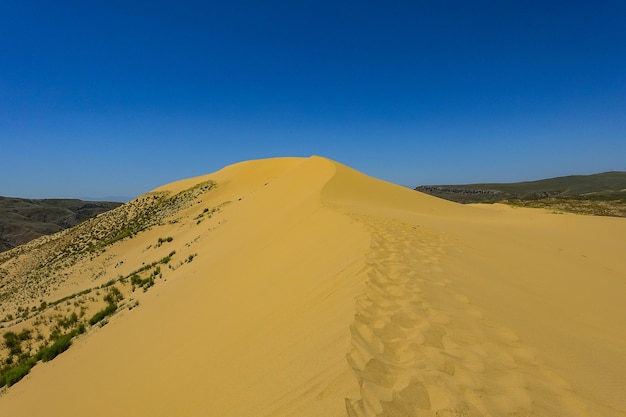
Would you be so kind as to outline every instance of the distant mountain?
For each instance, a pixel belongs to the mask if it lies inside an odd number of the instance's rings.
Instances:
[[[626,216],[626,171],[614,171],[590,175],[574,175],[527,182],[470,184],[456,185],[421,185],[414,189],[440,198],[461,203],[487,203],[502,202],[519,205],[537,207],[551,207],[574,212],[599,215]]]
[[[76,199],[26,199],[0,196],[0,252],[7,250],[41,236],[51,234],[73,226],[99,214],[110,210],[123,204],[116,202],[85,201]]]

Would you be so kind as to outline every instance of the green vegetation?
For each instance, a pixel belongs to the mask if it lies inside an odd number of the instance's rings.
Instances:
[[[19,381],[28,374],[30,370],[36,363],[35,359],[30,358],[23,362],[13,366],[6,366],[0,370],[0,387],[6,386],[10,387]]]
[[[88,323],[93,326],[107,317],[113,314],[117,309],[117,305],[115,304],[108,304],[105,308],[101,310],[96,313],[89,319]]]
[[[149,288],[153,286],[154,284],[154,275],[151,275],[147,278],[143,279],[137,274],[135,274],[131,276],[131,284],[133,285],[133,289],[134,291],[134,287],[138,287],[143,288],[144,292]]]
[[[27,375],[32,367],[40,360],[44,362],[52,360],[71,346],[73,338],[86,332],[87,327],[85,323],[80,320],[75,311],[68,316],[64,316],[57,318],[56,324],[52,327],[49,340],[51,344],[42,344],[35,355],[31,356],[30,342],[32,338],[33,331],[25,328],[18,333],[11,331],[5,332],[3,336],[3,345],[8,351],[9,355],[6,359],[4,367],[0,369],[0,387],[13,385]],[[119,289],[113,285],[109,285],[103,299],[107,302],[107,306],[95,314],[87,323],[92,326],[101,322],[107,317],[115,313],[118,307],[117,303],[124,299],[123,295]],[[38,331],[36,340],[42,342],[45,337]],[[27,350],[23,346],[23,342],[29,342]]]
[[[563,197],[559,197],[532,199],[517,199],[503,200],[502,202],[513,206],[550,209],[556,212],[566,212],[580,214],[620,217],[626,217],[626,193],[620,193],[623,195],[604,195],[582,196],[577,198]]]
[[[105,288],[113,285],[119,280],[115,279],[112,279],[108,281],[100,286],[100,288]]]
[[[205,214],[207,218],[211,218],[213,214],[220,211],[221,207],[222,206],[217,206],[219,207],[208,208],[204,208],[202,212],[193,219],[196,220],[196,224],[200,224],[204,219]]]
[[[93,290],[90,288],[85,290],[69,295],[46,305],[46,307],[50,307],[55,306],[62,303],[80,296],[88,294]],[[42,305],[46,304],[42,301]]]
[[[58,320],[57,322],[59,327],[61,327],[67,330],[68,329],[74,327],[78,322],[78,317],[74,311],[70,316],[71,317],[64,317]]]
[[[560,177],[537,181],[514,183],[498,183],[455,185],[423,186],[417,187],[416,190],[449,200],[461,203],[493,203],[497,202],[518,206],[550,209],[556,212],[568,212],[594,215],[626,217],[626,172],[608,172],[594,175]]]
[[[117,287],[113,286],[111,287],[110,287],[108,292],[104,297],[104,301],[108,303],[109,304],[116,304],[120,301],[123,300],[123,296],[119,289]]]
[[[160,238],[158,239],[156,247],[160,247],[163,243],[168,243],[173,241],[173,238],[170,236],[169,236],[165,238]]]
[[[72,338],[79,333],[74,331],[67,334],[62,335],[54,341],[52,345],[43,348],[37,353],[36,358],[46,362],[51,360],[68,349],[72,343]]]
[[[159,261],[162,264],[166,264],[170,262],[172,257],[173,257],[176,252],[175,251],[171,251],[169,255],[163,258]]]
[[[36,251],[37,256],[17,274],[0,268],[0,274],[6,277],[0,290],[0,304],[8,300],[1,326],[10,326],[0,339],[0,386],[12,385],[24,377],[38,361],[49,361],[69,349],[75,337],[86,332],[88,328],[102,325],[123,306],[131,309],[139,306],[139,301],[133,299],[123,304],[125,288],[120,285],[131,284],[133,292],[138,286],[145,291],[156,283],[158,278],[163,278],[165,264],[171,270],[176,251],[170,251],[168,255],[140,267],[127,275],[120,275],[103,283],[105,272],[101,267],[90,278],[99,284],[53,301],[48,300],[50,285],[60,285],[67,277],[67,269],[80,261],[89,259],[93,260],[107,249],[107,245],[155,226],[179,221],[173,218],[181,209],[189,207],[199,201],[198,197],[215,186],[213,182],[205,182],[172,196],[166,192],[145,195],[102,216],[90,219],[74,228],[46,239],[42,239],[4,253],[0,253],[0,265],[14,259],[18,262]],[[86,313],[98,299],[104,300],[105,304],[90,317]],[[175,240],[171,235],[157,239],[156,246],[161,246]],[[209,215],[217,209],[205,209],[202,214]],[[34,328],[22,328],[28,319]],[[193,254],[179,265],[190,261],[197,255]]]
[[[118,307],[117,303],[122,300],[123,300],[123,296],[119,290],[115,286],[111,286],[103,299],[103,300],[107,302],[107,306],[103,309],[94,314],[89,320],[88,323],[93,326],[116,312]]]
[[[67,350],[71,344],[71,339],[77,335],[85,332],[85,327],[82,323],[79,327],[68,333],[56,337],[50,346],[42,346],[34,357],[31,357],[29,352],[23,352],[21,348],[21,341],[31,339],[31,331],[26,329],[18,334],[11,332],[4,333],[5,342],[8,341],[7,347],[11,345],[10,354],[4,367],[0,369],[0,387],[13,385],[27,375],[32,367],[40,360],[45,362],[53,359],[61,353]],[[14,363],[12,356],[17,354],[19,355],[16,363]]]
[[[22,348],[21,343],[22,339],[14,332],[10,331],[3,334],[4,341],[4,345],[9,351],[9,355],[18,355],[22,354]]]

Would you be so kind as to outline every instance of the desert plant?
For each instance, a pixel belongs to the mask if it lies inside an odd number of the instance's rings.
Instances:
[[[9,351],[9,355],[20,355],[22,352],[21,341],[20,337],[14,331],[9,331],[3,334],[5,348],[6,347]]]
[[[115,304],[120,301],[124,298],[122,294],[118,288],[114,286],[113,286],[109,288],[108,292],[104,297],[104,301],[105,301],[109,304]]]
[[[92,316],[89,320],[89,324],[92,325],[92,326],[106,318],[108,316],[113,314],[117,309],[117,305],[115,304],[108,304],[105,308],[99,311]]]
[[[5,386],[5,385],[9,387],[13,385],[19,381],[25,376],[29,373],[30,369],[36,364],[36,360],[30,357],[29,359],[12,367],[10,367],[3,369],[0,375],[0,387]]]
[[[48,347],[45,347],[40,350],[35,358],[45,361],[44,362],[50,361],[60,354],[68,349],[71,345],[71,340],[76,334],[74,331],[69,333],[61,336],[55,340],[53,344]]]
[[[78,321],[78,317],[74,311],[69,317],[63,317],[57,321],[58,325],[63,328],[68,329],[74,326]]]
[[[170,236],[169,236],[165,238],[159,238],[157,243],[156,247],[160,247],[162,244],[167,242],[168,243],[173,241],[173,238]]]

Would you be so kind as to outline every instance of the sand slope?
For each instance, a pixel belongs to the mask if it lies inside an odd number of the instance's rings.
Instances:
[[[90,332],[52,362],[39,365],[0,398],[0,415],[23,416],[65,415],[224,416],[625,416],[626,370],[626,264],[625,219],[575,216],[495,206],[461,206],[376,180],[322,157],[261,160],[236,164],[211,175],[170,184],[156,191],[180,192],[210,178],[219,184],[170,222],[113,245],[105,260],[129,271],[144,259],[147,247],[159,236],[174,236],[169,248],[182,255],[197,254],[192,263],[167,272],[166,279],[144,295],[138,308],[115,315],[107,326]],[[220,206],[222,210],[207,222],[196,220],[204,208]]]

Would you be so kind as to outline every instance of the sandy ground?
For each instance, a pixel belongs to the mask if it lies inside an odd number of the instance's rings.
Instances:
[[[230,166],[214,174],[170,184],[158,190],[178,192],[210,178],[219,184],[171,223],[116,244],[108,253],[110,263],[121,259],[129,272],[157,237],[171,235],[175,239],[166,250],[197,254],[192,263],[168,272],[167,280],[145,294],[138,308],[115,315],[110,323],[79,338],[69,350],[51,362],[37,365],[30,374],[0,397],[0,415],[18,416],[264,416],[626,416],[626,262],[626,220],[570,215],[501,206],[460,206],[371,178],[322,157],[252,161]],[[203,207],[223,206],[219,215],[202,223],[196,220]]]

